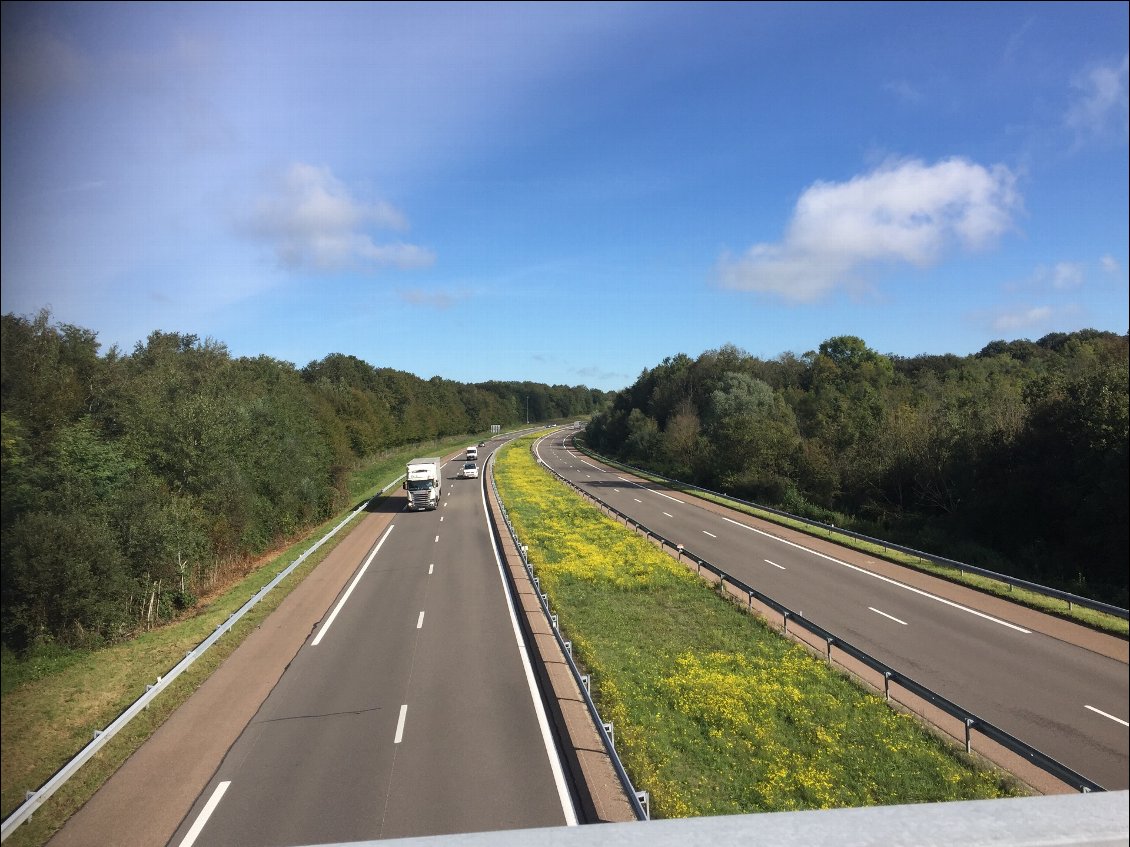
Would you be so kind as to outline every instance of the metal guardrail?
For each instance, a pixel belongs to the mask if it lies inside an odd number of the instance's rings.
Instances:
[[[678,480],[665,477],[648,469],[638,468],[600,454],[583,444],[578,445],[574,436],[574,444],[593,458],[638,474],[660,480],[679,489],[701,492],[813,527],[923,559],[936,565],[974,574],[1038,594],[1067,602],[1069,609],[1074,605],[1105,613],[1126,620],[1130,620],[1130,610],[1014,577],[900,545],[883,539],[879,539],[829,524],[805,518],[767,506]]]
[[[35,791],[29,791],[24,802],[0,824],[0,842],[7,839],[18,826],[25,821],[107,743],[166,689],[249,611],[295,569],[347,524],[373,500],[395,486],[404,475],[401,475],[353,510],[345,518],[269,582],[258,590],[251,598],[165,674],[157,678],[155,684],[146,685],[146,691],[103,730],[94,730],[94,739]]]
[[[971,735],[974,730],[1054,777],[1064,784],[1082,792],[1105,791],[1103,787],[1069,768],[1056,760],[893,668],[733,576],[679,544],[667,538],[576,485],[539,459],[543,467],[574,490],[650,538],[686,557],[695,563],[700,573],[705,569],[717,578],[722,591],[728,584],[746,596],[751,609],[754,599],[782,615],[785,634],[790,623],[798,624],[825,643],[829,663],[833,646],[883,676],[884,682],[884,695],[890,701],[890,682],[895,682],[906,690],[965,724],[965,751],[971,752]],[[811,648],[807,641],[799,639]]]
[[[534,573],[529,561],[527,546],[522,544],[514,528],[496,484],[493,471],[494,465],[494,452],[488,461],[490,482],[508,531],[520,555],[525,571],[539,598],[539,605],[564,656],[574,679],[578,686],[590,715],[638,821],[649,820],[648,792],[636,790],[616,751],[611,731],[613,725],[602,720],[591,694],[589,676],[581,673],[572,656],[571,643],[566,642],[561,633],[559,618],[551,612],[546,594],[540,590],[540,580]]]

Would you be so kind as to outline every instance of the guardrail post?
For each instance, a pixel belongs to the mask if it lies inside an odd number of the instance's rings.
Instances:
[[[788,620],[791,614],[787,611],[783,613],[782,632],[783,634],[787,635],[788,632],[787,627]]]
[[[883,673],[884,679],[884,691],[885,699],[888,703],[890,700],[890,682],[892,675],[892,671],[886,671]]]
[[[554,630],[559,630],[559,619],[557,614],[554,612],[551,616],[552,623]]]
[[[615,748],[614,726],[612,722],[602,722],[604,728],[607,734],[614,750]]]
[[[572,640],[565,640],[564,645],[566,653],[572,658]]]
[[[832,648],[834,640],[831,636],[826,638],[827,646],[827,650],[826,657],[828,665],[831,666],[832,662]]]
[[[971,730],[975,723],[975,719],[970,718],[965,719],[965,745],[967,754],[971,754]]]
[[[591,678],[589,674],[581,674],[581,681],[585,691],[591,695]]]
[[[636,791],[635,793],[645,813],[645,820],[650,820],[649,793],[646,791]]]

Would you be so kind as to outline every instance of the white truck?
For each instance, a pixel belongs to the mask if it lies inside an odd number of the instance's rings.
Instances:
[[[404,486],[408,495],[408,509],[413,510],[433,510],[437,508],[440,499],[442,484],[441,468],[442,460],[437,457],[411,459],[407,465]]]
[[[476,461],[478,456],[478,450],[476,446],[469,446],[466,451],[466,461]]]

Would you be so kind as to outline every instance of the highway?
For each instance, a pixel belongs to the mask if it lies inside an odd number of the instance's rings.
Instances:
[[[329,843],[575,824],[576,817],[521,639],[487,523],[483,479],[456,479],[463,455],[445,464],[442,506],[433,512],[400,512],[357,564],[355,572],[232,747],[168,844],[208,847]]]
[[[538,443],[537,454],[548,466],[581,488],[871,655],[1110,790],[1128,789],[1128,673],[1124,641],[1112,651],[1121,658],[1081,647],[1028,626],[944,597],[942,590],[923,590],[851,563],[852,552],[834,556],[778,537],[768,526],[747,515],[707,506],[694,498],[606,467],[571,449],[569,432],[560,431]]]

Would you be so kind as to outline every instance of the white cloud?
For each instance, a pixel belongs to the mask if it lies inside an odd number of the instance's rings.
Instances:
[[[1056,289],[1067,289],[1076,288],[1082,285],[1084,280],[1084,271],[1083,266],[1077,263],[1059,262],[1048,271],[1047,277],[1052,287]]]
[[[1021,308],[1015,311],[1000,313],[992,320],[992,326],[995,331],[1012,332],[1046,325],[1053,315],[1053,309],[1047,306]]]
[[[407,228],[406,219],[396,208],[383,201],[367,204],[354,200],[346,186],[331,173],[328,167],[294,163],[278,178],[270,190],[259,198],[244,224],[244,229],[252,235],[269,243],[282,263],[293,268],[333,269],[356,265],[408,268],[430,265],[434,260],[432,252],[418,246],[400,242],[377,244],[364,229],[370,227],[402,231]]]
[[[851,284],[861,272],[876,264],[898,262],[924,267],[935,264],[949,248],[984,249],[1012,227],[1012,214],[1021,207],[1014,176],[1005,166],[985,167],[957,157],[928,166],[917,160],[893,161],[845,183],[815,183],[800,197],[782,243],[755,245],[737,259],[725,254],[717,266],[721,281],[726,287],[769,293],[791,301],[813,302],[839,286]]]
[[[1069,327],[1081,328],[1085,313],[1084,309],[1077,303],[1064,303],[1056,305],[1032,305],[1019,303],[1009,306],[1003,306],[995,310],[969,315],[978,324],[989,326],[993,332],[1005,334],[1025,334],[1034,338],[1055,330],[1069,331]]]
[[[1069,109],[1065,119],[1067,126],[1074,131],[1079,142],[1095,139],[1116,138],[1125,143],[1130,136],[1130,84],[1130,53],[1117,64],[1095,66],[1073,83],[1082,95]]]
[[[1100,262],[1103,271],[1109,274],[1117,274],[1120,270],[1120,263],[1112,256],[1108,254],[1101,257]]]
[[[1084,270],[1082,266],[1076,263],[1062,262],[1057,264],[1052,268],[1051,281],[1053,288],[1060,289],[1076,288],[1082,285],[1084,281]]]

